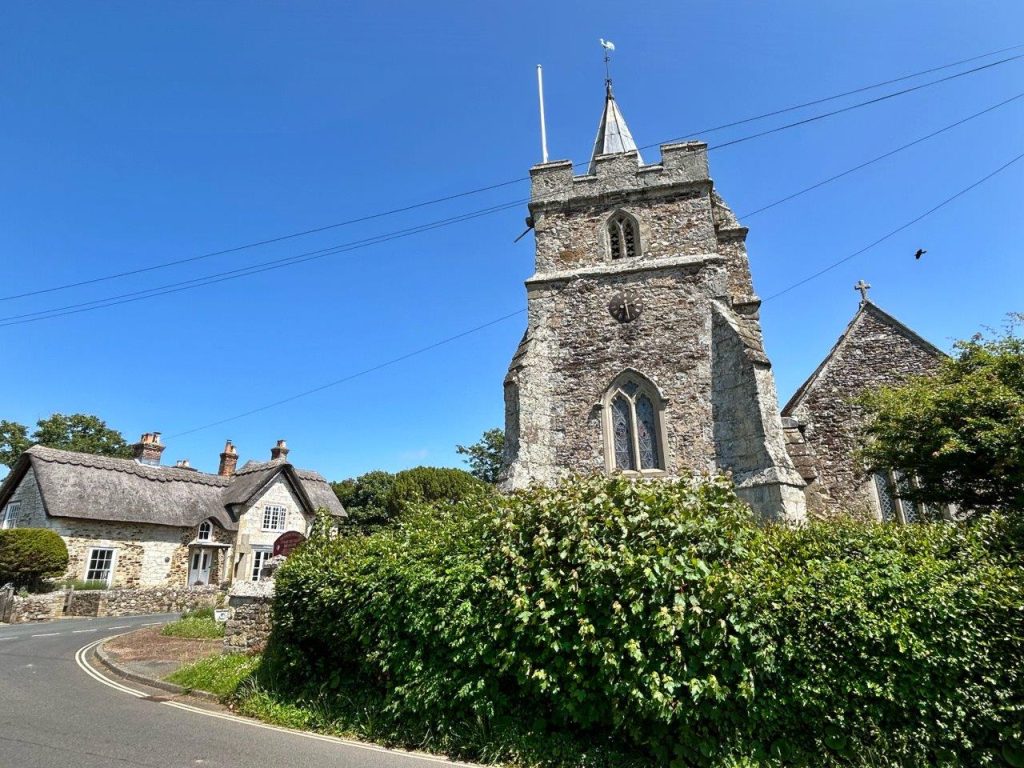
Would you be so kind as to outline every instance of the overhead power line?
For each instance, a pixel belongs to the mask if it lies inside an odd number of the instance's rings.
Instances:
[[[179,437],[237,420],[317,393],[390,366],[479,332],[511,318],[526,313],[525,309],[517,310],[399,356],[319,386],[253,409],[191,429],[169,435],[169,437]]]
[[[739,215],[739,219],[747,219],[846,176],[905,150],[981,116],[1024,97],[1024,92],[1016,95],[916,139],[903,145],[818,182],[752,211]]]
[[[520,309],[425,346],[319,386],[238,414],[170,435],[172,437],[180,437],[237,420],[317,393],[417,356],[525,313],[526,309]],[[947,198],[932,208],[879,238],[870,244],[815,273],[768,297],[763,301],[770,301],[822,275],[843,263],[867,251],[939,210],[987,181],[1024,158],[1023,152],[985,176]]]
[[[521,199],[396,231],[229,270],[108,297],[0,318],[0,327],[34,322],[116,306],[241,278],[391,241],[509,209],[527,203],[529,199]],[[885,159],[1023,97],[1022,92],[901,146],[786,196],[758,209],[740,215],[739,219],[747,219],[760,213]],[[709,151],[719,148],[713,145]]]
[[[0,301],[7,301],[76,288],[198,261],[260,247],[402,213],[502,188],[527,181],[530,177],[525,176],[369,214],[363,216],[202,254],[72,282],[55,285],[0,297]],[[646,145],[639,149],[647,149],[695,135],[704,135],[795,111],[958,66],[1024,47],[1023,43],[960,60],[824,97],[723,124],[689,132],[680,138]],[[878,101],[996,66],[1018,59],[1023,56],[1014,56],[878,99]],[[724,144],[716,148],[745,141],[809,122],[808,120]],[[872,101],[812,118],[817,120],[877,101]],[[586,166],[589,160],[574,164],[574,168]]]
[[[875,247],[918,222],[934,213],[992,178],[1019,161],[1024,158],[1024,152],[1008,161],[995,170],[949,197],[920,215],[891,231],[864,247],[838,260],[816,272],[767,297],[764,301],[770,301],[783,295],[813,280]]]

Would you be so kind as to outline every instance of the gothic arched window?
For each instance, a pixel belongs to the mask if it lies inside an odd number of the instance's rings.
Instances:
[[[208,521],[203,521],[198,528],[198,532],[197,539],[201,541],[206,541],[211,538],[212,530],[212,524]]]
[[[632,472],[655,472],[665,470],[664,440],[661,413],[664,401],[652,383],[636,372],[626,372],[615,379],[604,399],[606,446],[606,463],[609,470]]]
[[[607,229],[610,253],[612,259],[631,258],[636,257],[640,253],[638,227],[636,220],[628,214],[620,211],[613,215],[608,222]]]

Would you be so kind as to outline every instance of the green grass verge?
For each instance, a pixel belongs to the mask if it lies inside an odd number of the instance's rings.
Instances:
[[[227,654],[204,659],[184,667],[169,675],[166,679],[187,689],[207,691],[221,697],[229,697],[235,693],[242,681],[250,677],[258,666],[260,658],[241,654]]]
[[[196,639],[215,639],[224,637],[224,625],[204,616],[192,616],[186,615],[180,619],[164,626],[161,631],[161,635],[172,637]]]

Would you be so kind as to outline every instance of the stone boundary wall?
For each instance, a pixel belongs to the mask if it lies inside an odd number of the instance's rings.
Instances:
[[[102,590],[61,590],[45,594],[31,595],[25,597],[15,596],[10,623],[41,621],[64,617],[114,617],[185,611],[206,607],[216,607],[223,602],[224,591],[214,586],[185,588],[149,588]]]
[[[272,628],[271,612],[273,599],[272,595],[238,595],[234,594],[229,596],[229,606],[231,613],[225,628],[224,649],[225,653],[249,653],[262,651],[266,644]]]

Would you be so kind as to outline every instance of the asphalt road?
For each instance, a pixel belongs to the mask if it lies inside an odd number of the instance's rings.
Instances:
[[[109,619],[85,619],[0,626],[0,768],[120,768],[126,766],[153,768],[181,768],[199,766],[210,768],[297,768],[324,766],[372,768],[419,768],[444,764],[439,759],[382,750],[263,726],[203,707],[187,708],[135,696],[93,677],[76,661],[76,653],[91,642],[147,624],[168,620],[168,615]],[[167,694],[117,679],[94,661],[93,666],[116,684],[146,694]]]

